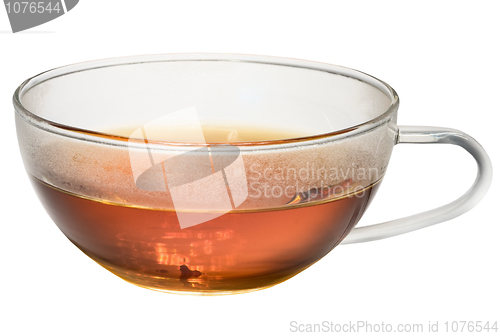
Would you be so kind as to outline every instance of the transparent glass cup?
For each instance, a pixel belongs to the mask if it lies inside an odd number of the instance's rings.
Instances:
[[[167,292],[205,294],[239,293],[273,286],[297,274],[317,261],[340,243],[356,243],[394,236],[451,219],[467,211],[480,201],[491,183],[492,170],[488,155],[473,138],[459,131],[445,128],[397,126],[398,95],[388,84],[361,72],[338,66],[301,60],[259,56],[218,54],[169,54],[108,59],[71,65],[51,70],[26,80],[14,94],[18,139],[25,167],[42,204],[63,233],[88,256],[113,273],[135,285]],[[445,143],[460,145],[476,159],[478,166],[477,180],[467,193],[452,203],[423,213],[381,224],[354,228],[382,182],[394,145],[400,143]],[[206,137],[208,128],[234,129],[225,141],[209,141]],[[291,131],[295,136],[258,138],[259,129]],[[251,141],[239,140],[240,125],[251,126],[257,137]]]

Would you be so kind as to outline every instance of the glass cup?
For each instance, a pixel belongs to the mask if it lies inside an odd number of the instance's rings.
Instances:
[[[449,128],[398,126],[396,120],[399,98],[388,84],[361,72],[339,66],[293,59],[246,55],[212,54],[168,54],[108,59],[71,65],[51,70],[26,80],[14,93],[18,139],[24,164],[35,190],[48,213],[68,239],[95,261],[118,276],[136,285],[166,292],[205,294],[231,294],[266,288],[282,282],[312,265],[340,243],[357,243],[398,235],[451,219],[471,209],[486,193],[492,178],[491,162],[483,149],[471,136]],[[401,143],[445,143],[460,145],[476,159],[478,166],[477,178],[470,190],[456,201],[430,211],[381,224],[354,228],[382,182],[394,145]],[[221,140],[209,139],[214,130],[228,136]],[[274,135],[262,136],[260,131],[273,129]]]

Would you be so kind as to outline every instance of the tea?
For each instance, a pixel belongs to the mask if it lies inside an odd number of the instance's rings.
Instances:
[[[269,287],[284,281],[310,266],[338,244],[356,224],[370,202],[379,186],[379,181],[349,194],[317,193],[304,202],[305,193],[293,195],[281,207],[256,209],[235,209],[220,216],[191,227],[181,228],[176,210],[167,208],[148,208],[82,196],[59,189],[31,176],[34,187],[50,216],[66,236],[85,253],[108,270],[128,281],[140,286],[163,291],[210,293],[232,293]],[[260,128],[256,129],[237,127],[203,127],[206,142],[228,142],[273,140],[300,136],[304,133]],[[182,141],[182,131],[156,135],[156,140]],[[128,136],[133,129],[121,128],[108,133]],[[207,210],[199,209],[183,215],[195,217],[204,214]]]
[[[161,125],[161,127],[152,127],[148,129],[148,140],[153,141],[188,142],[193,141],[192,137],[192,133],[197,131],[200,126],[206,143],[226,143],[249,142],[286,139],[308,136],[311,132],[304,130],[292,130],[276,128],[270,128],[263,125],[253,125],[233,123],[220,124],[202,123],[201,125],[197,123],[182,123],[175,125]],[[139,128],[135,125],[125,126],[125,127],[106,129],[106,133],[125,137],[129,137]]]

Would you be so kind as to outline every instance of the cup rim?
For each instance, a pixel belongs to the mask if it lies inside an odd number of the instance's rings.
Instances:
[[[391,99],[391,103],[385,111],[377,116],[364,122],[342,129],[326,133],[285,139],[244,142],[218,143],[177,142],[153,140],[147,142],[150,147],[195,147],[241,146],[247,149],[253,148],[292,147],[335,140],[366,132],[388,122],[397,111],[399,104],[399,98],[395,90],[382,80],[358,70],[327,63],[291,58],[258,55],[219,53],[170,53],[168,54],[159,54],[117,57],[88,61],[66,65],[43,72],[25,80],[15,91],[13,97],[13,102],[16,112],[26,121],[39,129],[74,139],[118,146],[133,146],[142,147],[142,140],[95,131],[62,124],[39,116],[28,110],[21,102],[21,97],[30,89],[48,80],[78,72],[108,67],[145,63],[184,61],[211,61],[242,62],[292,67],[326,72],[359,80],[376,88],[384,93]]]

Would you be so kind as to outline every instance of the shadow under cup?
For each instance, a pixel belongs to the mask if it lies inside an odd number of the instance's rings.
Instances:
[[[137,285],[161,291],[206,294],[236,293],[269,287],[288,279],[316,262],[342,241],[356,224],[375,194],[384,175],[396,137],[397,95],[388,85],[363,73],[332,65],[289,59],[239,55],[187,54],[130,57],[88,62],[55,69],[31,78],[21,85],[15,94],[16,122],[20,147],[26,170],[45,209],[64,234],[87,255],[114,274]],[[300,137],[241,142],[205,143],[204,132],[207,125],[226,127],[242,125],[297,131]],[[182,129],[188,141],[174,142],[157,135],[169,130]],[[133,129],[128,135],[111,131],[122,127]]]

